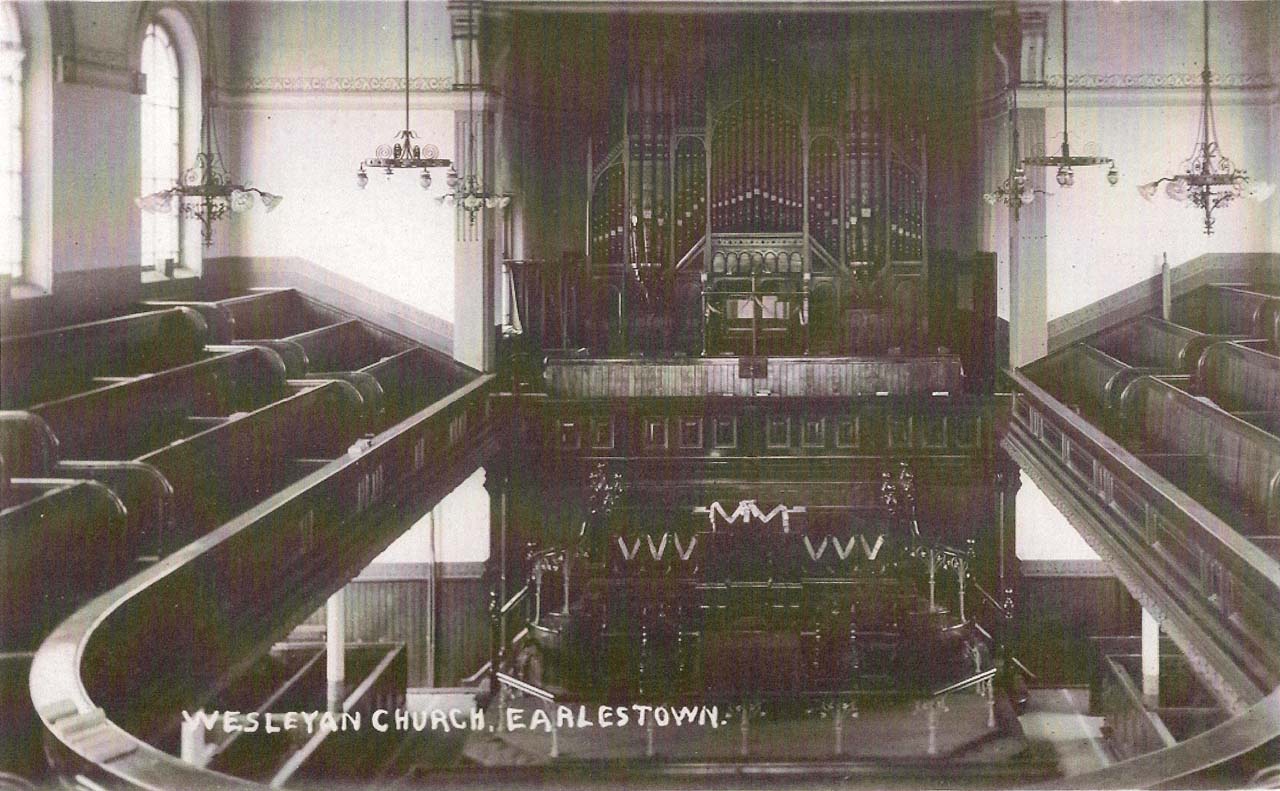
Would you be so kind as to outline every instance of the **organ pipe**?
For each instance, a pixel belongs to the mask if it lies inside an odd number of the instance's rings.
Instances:
[[[893,121],[895,114],[888,101],[890,72],[874,35],[853,36],[842,78],[831,87],[833,74],[813,82],[825,92],[811,97],[803,55],[757,54],[777,45],[766,32],[744,33],[751,56],[731,56],[714,68],[708,65],[705,39],[698,31],[674,36],[673,46],[660,46],[655,35],[625,52],[621,156],[610,162],[594,162],[589,227],[592,264],[597,267],[630,263],[656,270],[673,267],[707,233],[806,233],[828,253],[847,264],[876,264],[891,260],[917,261],[924,259],[923,149],[917,136]],[[712,83],[723,91],[715,98],[705,88]],[[808,113],[814,119],[811,130],[804,124]]]

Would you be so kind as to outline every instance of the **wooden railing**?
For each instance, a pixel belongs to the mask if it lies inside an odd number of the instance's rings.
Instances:
[[[1159,475],[1130,452],[1015,370],[1007,373],[1016,388],[1012,418],[1004,444],[1013,457],[1077,517],[1073,522],[1147,608],[1153,611],[1233,718],[1177,745],[1110,766],[1096,772],[1064,778],[1061,787],[1144,787],[1168,782],[1226,761],[1280,737],[1280,564],[1250,540]]]
[[[1099,692],[1101,697],[1100,708],[1111,731],[1109,742],[1121,758],[1130,758],[1173,746],[1176,741],[1158,715],[1146,707],[1140,692],[1130,676],[1129,671],[1113,656],[1103,657],[1104,670]]]
[[[95,599],[58,626],[37,652],[31,670],[32,702],[47,732],[47,753],[57,774],[111,787],[224,789],[257,787],[253,783],[191,766],[150,744],[174,734],[182,710],[200,707],[214,689],[231,679],[391,542],[405,515],[431,506],[458,484],[491,449],[493,434],[489,398],[495,378],[483,375],[318,470]]]

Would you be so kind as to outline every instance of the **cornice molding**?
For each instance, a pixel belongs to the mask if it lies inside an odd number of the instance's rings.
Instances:
[[[1171,78],[1158,85],[1156,78],[1164,75],[1153,75],[1151,80],[1138,80],[1143,75],[1124,75],[1123,85],[1108,85],[1105,80],[1078,84],[1073,80],[1069,82],[1071,106],[1198,106],[1203,99],[1199,84],[1180,86]],[[1249,84],[1226,84],[1217,86],[1214,92],[1215,106],[1265,105],[1276,103],[1280,90],[1274,83],[1268,81]],[[1061,107],[1062,89],[1060,78],[1056,87],[1046,84],[1020,86],[1018,94],[1019,107]]]
[[[55,58],[55,78],[58,83],[82,85],[102,89],[139,95],[145,92],[145,75],[121,65],[107,64],[87,59],[75,58],[60,55]]]
[[[269,76],[236,81],[224,86],[229,93],[243,94],[268,92],[313,93],[355,93],[359,94],[402,93],[405,89],[404,77],[378,76],[336,77],[330,76]],[[438,92],[449,93],[453,91],[454,83],[452,76],[412,77],[409,82],[410,92]]]
[[[74,50],[73,56],[76,60],[90,62],[109,68],[127,69],[129,64],[125,53],[108,49],[77,46]]]
[[[404,109],[404,78],[282,78],[254,82],[250,88],[244,82],[219,89],[218,105],[231,109],[314,110],[321,109],[348,110],[362,109],[373,110]],[[416,110],[461,112],[468,110],[470,97],[465,89],[455,89],[450,78],[421,78],[410,81],[409,107]],[[502,112],[504,99],[497,92],[477,90],[474,95],[474,110],[480,111]]]
[[[1116,577],[1115,571],[1103,559],[1076,558],[1050,560],[1046,559],[1020,560],[1020,569],[1024,577],[1106,578]]]
[[[1123,88],[1152,89],[1185,88],[1201,88],[1201,76],[1197,73],[1123,73],[1101,74],[1090,73],[1086,74],[1068,74],[1066,87],[1086,89]],[[1274,78],[1266,72],[1236,74],[1214,74],[1210,82],[1214,87],[1232,88],[1268,88],[1275,84]],[[1058,75],[1047,75],[1042,83],[1034,86],[1061,90],[1062,86],[1062,77]]]

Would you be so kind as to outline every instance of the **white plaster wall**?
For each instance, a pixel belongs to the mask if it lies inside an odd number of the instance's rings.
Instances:
[[[1095,560],[1099,557],[1064,516],[1025,473],[1020,473],[1021,486],[1016,495],[1016,536],[1015,547],[1017,557],[1022,560]]]
[[[425,194],[418,184],[418,171],[399,172],[389,180],[372,171],[367,189],[357,189],[354,177],[359,163],[404,127],[403,96],[398,89],[404,73],[403,6],[397,2],[307,0],[299,3],[245,2],[230,6],[228,27],[233,55],[229,85],[236,168],[286,199],[271,215],[253,214],[241,217],[234,238],[236,256],[298,256],[445,320],[454,320],[454,243],[456,210],[434,200],[446,190],[444,170],[433,171],[433,190]],[[447,7],[443,1],[410,3],[410,76],[413,92],[410,125],[422,142],[437,145],[443,158],[454,158],[454,111],[439,109],[441,94],[452,85],[452,45]],[[422,107],[433,100],[436,110]]]
[[[1185,2],[1098,2],[1074,0],[1068,4],[1069,41],[1070,131],[1073,154],[1101,154],[1116,159],[1122,179],[1114,189],[1105,183],[1105,167],[1080,168],[1073,188],[1060,190],[1048,171],[1046,209],[1048,319],[1055,319],[1159,273],[1163,253],[1174,266],[1208,252],[1280,251],[1280,196],[1263,204],[1245,200],[1215,212],[1215,235],[1206,238],[1194,209],[1159,196],[1150,204],[1136,194],[1137,185],[1177,171],[1194,146],[1198,124],[1199,74],[1203,64],[1201,3]],[[1280,3],[1264,0],[1210,3],[1211,64],[1215,79],[1234,87],[1216,90],[1217,128],[1223,151],[1256,180],[1280,183],[1280,116],[1275,85],[1280,82]],[[1060,101],[1062,53],[1060,11],[1057,3],[1024,4],[1024,12],[1038,11],[1046,17],[1045,74],[1055,88],[1025,87],[1020,98],[1023,106],[1045,107],[1045,151],[1055,153],[1060,149],[1063,122]],[[1001,278],[1007,278],[1007,245],[1000,245]]]
[[[1202,66],[1202,3],[1186,0],[1068,0],[1069,72],[1074,75],[1188,74],[1198,76]],[[1275,0],[1210,0],[1210,38],[1213,71],[1218,74],[1265,74],[1274,56],[1274,40],[1268,26]],[[1061,7],[1057,1],[1022,3],[1021,12],[1038,11],[1046,21],[1045,74],[1061,76]]]
[[[488,491],[484,488],[485,472],[480,468],[378,556],[372,563],[435,563],[486,562],[490,553],[490,507]]]
[[[1262,203],[1243,199],[1215,212],[1214,235],[1203,234],[1202,214],[1188,203],[1178,204],[1160,193],[1151,203],[1138,196],[1136,185],[1176,172],[1193,149],[1199,112],[1195,103],[1178,106],[1135,106],[1110,103],[1070,108],[1072,153],[1097,153],[1114,158],[1121,172],[1121,182],[1113,188],[1106,183],[1104,166],[1077,169],[1075,185],[1069,189],[1058,188],[1049,171],[1046,202],[1048,317],[1050,321],[1159,273],[1162,254],[1175,266],[1207,252],[1251,252],[1272,249],[1280,197]],[[1279,176],[1271,162],[1272,139],[1279,131],[1272,127],[1269,108],[1256,100],[1249,104],[1219,103],[1216,113],[1221,149],[1256,179],[1275,182]],[[1056,151],[1061,145],[1062,119],[1060,108],[1046,109],[1046,150]]]
[[[140,244],[140,219],[134,203],[140,181],[139,98],[122,92],[80,85],[56,84],[53,97],[53,231],[52,261],[54,273],[124,266],[139,266]]]
[[[403,76],[403,3],[383,0],[307,0],[303,2],[261,2],[254,0],[230,4],[230,34],[234,57],[229,74],[234,84],[242,85],[256,81],[277,85],[283,80],[293,80],[298,84],[327,79],[395,78]],[[449,14],[444,0],[414,0],[410,4],[410,73],[412,78],[435,78],[451,83],[453,72]]]
[[[454,225],[456,209],[439,204],[435,197],[446,191],[444,170],[433,171],[434,185],[428,194],[418,184],[418,171],[400,171],[389,179],[372,171],[367,189],[357,189],[355,176],[359,163],[404,126],[403,108],[378,96],[374,108],[304,93],[296,103],[269,103],[264,107],[236,109],[228,112],[236,135],[236,171],[286,198],[271,215],[257,211],[240,216],[235,231],[236,254],[248,256],[293,256],[303,258],[450,322],[454,312]],[[445,158],[453,157],[453,111],[413,110],[410,123],[423,141],[437,144]]]

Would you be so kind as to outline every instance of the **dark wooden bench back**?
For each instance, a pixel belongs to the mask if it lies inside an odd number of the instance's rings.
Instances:
[[[64,396],[90,387],[94,377],[136,375],[161,370],[195,360],[206,341],[207,325],[198,312],[189,308],[177,307],[0,339],[0,395],[6,408],[19,407]]]
[[[186,307],[197,311],[204,319],[208,327],[208,336],[207,343],[214,344],[232,343],[236,336],[236,322],[231,310],[218,302],[171,300],[149,300],[139,303],[141,307],[151,310],[164,309],[175,307]]]
[[[1168,452],[1198,456],[1225,490],[1224,495],[1232,499],[1257,525],[1266,524],[1271,532],[1280,529],[1280,439],[1170,384],[1145,375],[1126,387],[1122,398],[1123,410],[1131,425],[1148,440]]]
[[[216,304],[229,312],[234,321],[236,340],[282,338],[338,322],[346,318],[336,311],[312,302],[293,289],[278,289],[261,291],[221,300]]]
[[[30,479],[24,484],[15,480],[14,489],[21,489],[22,502],[0,512],[0,652],[35,650],[42,638],[62,619],[90,597],[119,579],[131,560],[125,555],[121,538],[126,514],[124,505],[105,485],[90,481]]]
[[[1117,359],[1134,366],[1158,368],[1174,372],[1189,373],[1194,369],[1198,349],[1202,349],[1206,335],[1198,331],[1151,316],[1143,316],[1132,321],[1126,322],[1101,334],[1091,342],[1093,346]]]
[[[301,458],[334,458],[341,455],[364,430],[360,418],[365,404],[355,387],[344,381],[329,381],[199,433],[138,458],[160,470],[175,488],[174,531],[170,547],[183,544],[276,491],[290,463]]]
[[[1232,411],[1258,411],[1275,413],[1280,417],[1280,357],[1232,343],[1220,342],[1210,346],[1201,357],[1196,374],[1196,380],[1200,388],[1225,409]]]
[[[304,349],[309,361],[309,375],[328,372],[357,370],[379,360],[384,351],[375,335],[358,320],[350,319],[339,323],[287,337]]]
[[[59,457],[59,442],[47,423],[40,417],[29,412],[13,410],[0,410],[0,455],[5,461],[5,467],[10,477],[40,477],[48,475]]]
[[[1250,290],[1245,286],[1213,285],[1201,289],[1179,303],[1178,310],[1188,324],[1209,333],[1237,335],[1265,339],[1276,348],[1280,348],[1280,296]]]
[[[385,419],[389,425],[423,408],[464,383],[464,378],[452,361],[440,359],[438,355],[423,347],[415,347],[386,357],[365,367],[361,370],[374,376],[382,386],[385,396]]]
[[[141,462],[112,460],[100,461],[66,460],[59,463],[54,469],[58,477],[96,481],[109,487],[125,506],[126,516],[122,550],[127,558],[159,557],[164,551],[164,541],[172,527],[174,490],[163,474],[153,466]]]
[[[1075,406],[1096,422],[1106,424],[1126,383],[1142,372],[1103,352],[1085,344],[1073,344],[1046,360],[1037,377],[1045,387],[1066,403]]]
[[[147,442],[147,436],[164,437],[165,427],[193,416],[218,416],[255,409],[286,394],[285,366],[277,354],[260,347],[246,347],[135,380],[115,383],[32,407],[32,411],[45,419],[63,444],[63,456],[70,458],[127,458],[130,453],[143,452],[156,446]]]

